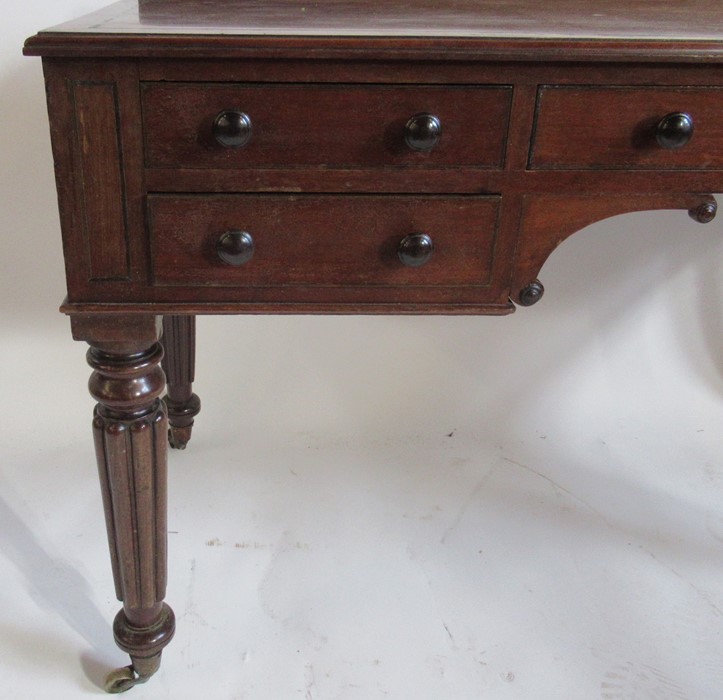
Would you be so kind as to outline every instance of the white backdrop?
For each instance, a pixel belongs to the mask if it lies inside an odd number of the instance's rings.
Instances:
[[[133,697],[170,698],[332,699],[631,698],[720,698],[723,615],[723,440],[723,221],[698,226],[682,211],[620,216],[588,228],[566,241],[541,271],[547,294],[538,305],[505,318],[385,317],[245,317],[199,319],[197,384],[203,405],[188,451],[171,455],[169,601],[177,611],[178,631],[158,676]],[[0,664],[8,697],[78,697],[97,693],[104,671],[125,661],[111,640],[110,622],[115,612],[91,445],[84,345],[71,341],[68,321],[56,311],[65,291],[40,60],[21,57],[22,41],[30,34],[106,3],[30,0],[6,6],[0,51],[0,174],[3,430],[0,490]]]

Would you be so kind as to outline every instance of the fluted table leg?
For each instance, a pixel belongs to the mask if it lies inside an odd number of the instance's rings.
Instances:
[[[200,401],[198,396],[191,391],[194,378],[195,356],[195,336],[196,320],[195,316],[170,315],[163,318],[163,343],[165,352],[162,365],[167,377],[167,394],[164,400],[167,407],[170,427],[169,432],[169,442],[172,448],[184,449],[190,439],[194,418],[200,412]]]
[[[164,389],[164,374],[160,365],[163,349],[159,342],[135,341],[91,343],[87,359],[93,370],[89,384],[90,393],[98,401],[93,418],[93,428],[116,594],[124,606],[116,617],[113,627],[115,639],[119,647],[131,656],[131,665],[110,674],[105,688],[110,692],[121,692],[149,678],[159,667],[162,649],[172,640],[175,627],[173,611],[164,602],[167,574],[167,442],[167,422],[165,405],[159,398]]]

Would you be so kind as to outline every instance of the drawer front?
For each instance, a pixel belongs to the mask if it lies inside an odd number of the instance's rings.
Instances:
[[[153,262],[153,283],[157,286],[260,287],[394,287],[399,285],[422,287],[487,287],[490,283],[500,197],[486,196],[451,196],[237,195],[155,195],[148,196],[148,210]],[[221,258],[231,246],[239,255],[230,263]]]
[[[461,86],[396,86],[273,84],[166,83],[142,83],[143,119],[147,167],[218,168],[315,167],[319,168],[446,167],[502,168],[512,92],[511,87]],[[216,136],[240,115],[244,115],[240,127],[237,120],[230,128],[241,129],[243,145],[223,145]],[[424,114],[437,118],[440,128],[425,121]],[[224,113],[237,113],[230,118],[217,120]],[[408,135],[414,146],[408,144]]]
[[[530,157],[529,168],[536,169],[719,169],[723,166],[723,150],[719,147],[723,140],[723,89],[703,87],[639,88],[617,87],[603,88],[546,86],[539,89],[536,125]],[[692,121],[692,137],[687,124],[675,119],[675,115],[687,115]]]

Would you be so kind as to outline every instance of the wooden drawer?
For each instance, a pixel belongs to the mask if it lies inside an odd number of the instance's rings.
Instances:
[[[545,86],[540,88],[538,95],[536,125],[528,167],[535,169],[716,169],[723,167],[723,150],[719,147],[723,140],[723,90],[719,88],[695,87],[613,87],[605,88],[580,86],[570,87]],[[677,147],[663,147],[658,141],[658,125],[667,115],[688,114],[693,121],[693,134],[688,143]]]
[[[143,121],[146,165],[150,167],[219,168],[314,167],[318,168],[447,167],[502,168],[512,90],[509,86],[422,86],[190,83],[164,83],[148,82],[142,84]],[[217,117],[228,110],[242,113],[250,121],[250,141],[241,147],[221,145],[214,134]],[[407,125],[414,116],[427,114],[437,117],[441,125],[441,137],[430,150],[415,150],[406,143]]]
[[[437,287],[486,287],[490,284],[500,198],[495,196],[251,195],[157,195],[148,196],[148,208],[153,267],[153,283],[157,286],[260,287],[378,287],[388,286]],[[251,259],[236,265],[222,261],[218,251],[219,241],[230,231],[249,233],[254,244]],[[399,257],[399,246],[406,237],[406,245],[415,247],[421,240],[406,236],[427,234],[434,244],[430,259],[419,267],[406,266]]]

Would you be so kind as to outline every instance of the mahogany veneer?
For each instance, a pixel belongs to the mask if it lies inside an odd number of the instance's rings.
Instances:
[[[98,402],[93,423],[116,593],[124,605],[113,626],[117,643],[131,655],[132,665],[110,674],[107,690],[117,693],[151,677],[174,630],[173,612],[163,601],[166,582],[166,436],[169,416],[171,446],[186,447],[200,403],[193,391],[196,313],[409,313],[506,314],[539,301],[544,290],[536,275],[554,248],[581,227],[612,215],[649,209],[682,209],[704,224],[716,215],[713,193],[723,190],[723,13],[717,0],[609,0],[592,5],[582,0],[513,0],[491,3],[468,0],[393,0],[379,4],[350,0],[306,3],[299,0],[123,0],[105,9],[27,39],[24,53],[43,56],[68,287],[62,310],[70,315],[73,337],[90,343],[91,392]]]

